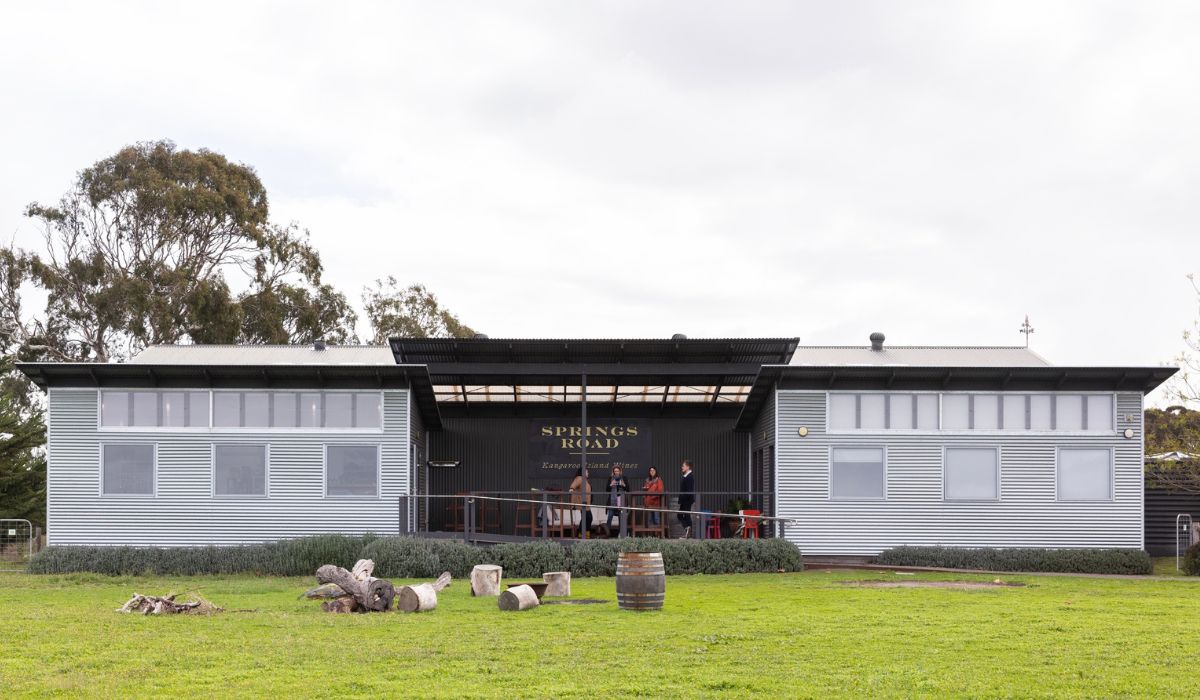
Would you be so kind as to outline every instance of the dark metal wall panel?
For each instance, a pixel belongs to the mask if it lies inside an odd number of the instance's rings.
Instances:
[[[1195,521],[1200,522],[1200,494],[1179,493],[1166,490],[1147,487],[1145,491],[1145,548],[1151,555],[1160,556],[1174,555],[1176,546],[1175,535],[1175,525],[1177,514],[1190,514]]]
[[[457,468],[429,468],[429,489],[424,493],[449,494],[472,491],[527,491],[532,488],[555,486],[565,491],[570,483],[533,482],[528,471],[528,418],[445,418],[443,431],[430,432],[430,461],[459,460]],[[733,432],[733,419],[686,419],[660,418],[649,420],[652,437],[652,464],[659,468],[669,492],[678,488],[681,462],[685,459],[694,460],[697,491],[744,492],[748,490],[748,434]],[[430,524],[436,529],[445,524],[447,505],[430,503]],[[706,508],[722,507],[728,496],[703,499],[700,504]],[[592,474],[592,488],[602,492],[604,483],[601,475]],[[502,518],[505,531],[511,530],[512,516],[506,508]]]

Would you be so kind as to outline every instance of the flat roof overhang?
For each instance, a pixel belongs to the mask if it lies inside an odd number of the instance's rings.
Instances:
[[[389,338],[389,345],[398,363],[412,363],[432,365],[499,364],[510,365],[646,365],[671,364],[746,365],[785,364],[789,362],[799,343],[799,338],[649,339],[492,339],[482,337],[463,339],[411,338]],[[511,370],[523,373],[524,368]]]
[[[241,388],[308,389],[412,389],[414,400],[426,426],[432,429],[441,429],[441,419],[427,369],[419,365],[209,365],[28,362],[16,364],[17,368],[42,389],[58,387],[119,388]]]
[[[751,430],[763,408],[775,390],[945,391],[1138,391],[1144,394],[1154,390],[1178,371],[1176,367],[950,367],[883,366],[846,366],[836,367],[765,365],[754,382],[736,426],[736,430]]]

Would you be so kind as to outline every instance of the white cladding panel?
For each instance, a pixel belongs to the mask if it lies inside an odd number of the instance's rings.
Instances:
[[[97,430],[97,390],[54,388],[49,391],[47,532],[49,545],[199,545],[261,542],[321,533],[395,533],[398,528],[398,496],[408,492],[410,426],[408,390],[383,391],[383,430],[365,431],[310,430],[146,429]],[[100,496],[100,445],[105,442],[157,444],[156,496]],[[212,444],[249,443],[269,445],[267,497],[213,497],[212,492]],[[380,445],[379,497],[324,497],[324,446],[338,444]]]
[[[1142,394],[1135,392],[1116,393],[1116,424],[1114,432],[1072,435],[1022,432],[981,434],[879,431],[829,433],[826,429],[826,392],[782,390],[776,395],[776,465],[778,516],[797,519],[788,525],[787,536],[807,555],[872,555],[899,545],[936,545],[966,547],[1116,547],[1139,548],[1143,547]],[[1102,502],[1065,502],[1056,500],[1056,460],[1059,447],[1099,447],[1113,450],[1113,500]],[[1000,453],[1000,498],[996,501],[948,501],[943,498],[943,454],[945,447],[997,447]],[[886,500],[841,501],[829,499],[830,449],[835,446],[886,448]],[[1134,431],[1131,440],[1120,434],[1128,427]],[[799,427],[808,427],[808,437],[799,437]]]

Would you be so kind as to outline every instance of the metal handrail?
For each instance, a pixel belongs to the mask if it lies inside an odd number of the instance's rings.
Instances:
[[[712,511],[613,505],[601,503],[576,503],[560,499],[574,497],[577,493],[568,491],[541,491],[541,498],[515,498],[492,495],[499,493],[513,493],[528,494],[528,491],[506,492],[489,491],[451,494],[408,494],[400,496],[406,507],[400,518],[402,532],[407,526],[407,504],[414,499],[436,499],[463,500],[464,538],[470,541],[475,533],[475,506],[477,500],[497,502],[525,503],[550,508],[558,508],[564,510],[581,510],[593,507],[619,511],[620,537],[627,537],[627,513],[634,512],[658,513],[664,515],[685,515],[704,518],[730,518],[744,521],[750,519],[757,523],[764,522],[779,525],[781,537],[785,536],[787,523],[796,523],[800,519],[760,514],[751,516]],[[743,492],[675,492],[699,496],[703,493],[710,495],[735,495]],[[625,491],[626,495],[639,495],[670,496],[668,492],[641,492]],[[705,538],[703,519],[696,533],[699,540]],[[543,537],[548,538],[549,525],[543,520]],[[586,528],[582,524],[587,520],[585,515],[580,522],[586,540]],[[547,496],[555,496],[560,500],[550,500]]]

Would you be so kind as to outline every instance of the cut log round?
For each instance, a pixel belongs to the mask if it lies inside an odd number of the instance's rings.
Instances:
[[[389,581],[382,579],[369,578],[362,584],[366,607],[371,610],[378,611],[385,611],[391,608],[395,595],[394,585]]]
[[[415,612],[426,612],[434,610],[437,605],[437,592],[431,584],[421,584],[413,586],[402,586],[398,593],[398,606],[401,611],[410,613]]]
[[[564,572],[548,572],[543,574],[543,579],[548,585],[544,595],[552,597],[570,597],[571,576],[569,571]]]
[[[502,567],[495,565],[476,565],[471,571],[471,590],[473,596],[495,596],[500,594],[500,588],[502,577]]]
[[[520,585],[506,590],[499,595],[498,602],[499,609],[505,611],[518,611],[533,608],[539,606],[539,601],[536,594],[532,588],[527,585]]]

